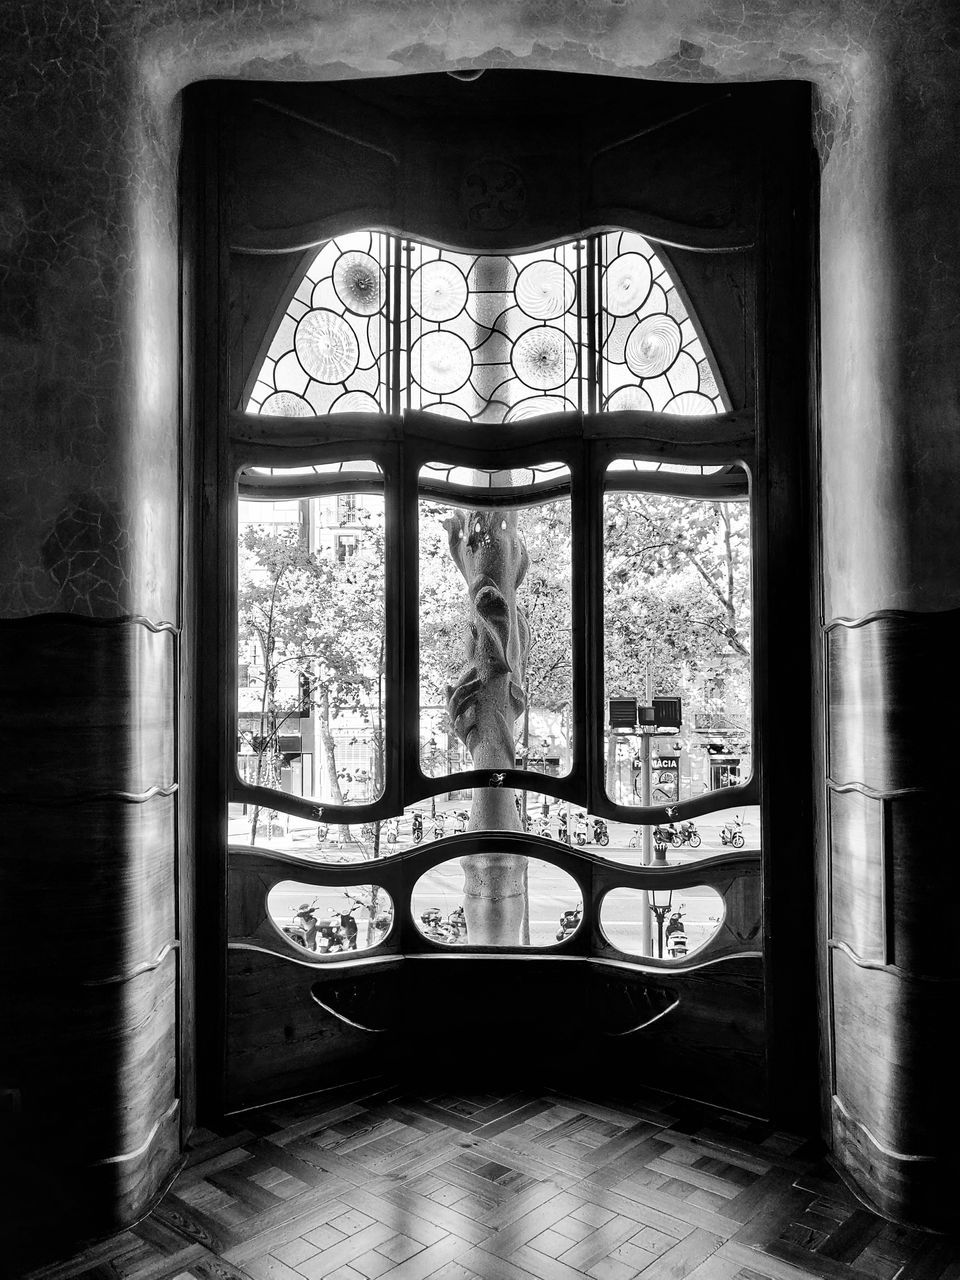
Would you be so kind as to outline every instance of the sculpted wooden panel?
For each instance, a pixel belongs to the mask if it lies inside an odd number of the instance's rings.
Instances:
[[[48,615],[0,624],[0,695],[6,707],[4,733],[8,745],[0,795],[17,796],[27,793],[38,800],[91,799],[104,794],[128,793],[137,797],[153,788],[168,788],[175,783],[174,740],[175,724],[176,637],[167,629],[156,630],[135,620],[103,620]]]
[[[831,792],[829,796],[830,809],[831,889],[831,933],[833,938],[849,946],[861,959],[882,963],[886,960],[883,824],[883,803],[856,792]]]
[[[60,974],[45,973],[43,984],[7,981],[3,997],[16,1025],[33,1027],[34,1036],[4,1047],[4,1077],[21,1087],[23,1128],[40,1148],[69,1150],[71,1160],[77,1165],[129,1155],[144,1146],[176,1099],[176,952],[168,953],[162,965],[123,983],[89,986],[70,977],[67,956],[61,955]],[[65,1089],[75,1101],[68,1109],[62,1105]],[[23,965],[29,971],[29,956]]]
[[[29,956],[28,981],[59,981],[66,955],[73,979],[99,983],[131,975],[138,967],[151,963],[176,936],[175,855],[176,797],[156,796],[141,805],[108,799],[81,805],[47,806],[40,803],[2,806],[9,839],[0,867],[0,917],[11,956],[25,965]]]
[[[363,1029],[322,1007],[313,996],[313,988],[318,979],[317,968],[260,951],[230,947],[227,966],[226,1107],[230,1110],[297,1093],[316,1090],[367,1074],[377,1074],[390,1068],[388,1036]]]
[[[875,615],[854,626],[833,622],[827,632],[829,723],[828,774],[837,783],[857,782],[880,792],[937,786],[955,779],[960,758],[960,740],[955,736],[942,736],[934,752],[925,740],[938,723],[953,724],[960,704],[954,667],[960,643],[960,610],[932,614],[887,613]]]
[[[957,946],[955,931],[949,923],[954,905],[960,901],[960,860],[957,856],[950,809],[940,797],[914,795],[888,801],[888,854],[891,864],[890,959],[911,974],[960,980],[960,950]],[[936,750],[943,749],[943,738],[937,740]]]
[[[841,951],[832,951],[832,990],[835,1037],[835,1092],[852,1116],[869,1130],[877,1144],[905,1155],[930,1156],[947,1151],[958,1139],[956,1113],[951,1101],[956,1089],[956,1066],[944,1031],[957,995],[955,985],[911,980],[884,969],[862,969]]]

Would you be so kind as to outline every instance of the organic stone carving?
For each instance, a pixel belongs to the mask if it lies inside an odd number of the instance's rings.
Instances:
[[[517,606],[517,590],[528,569],[528,555],[515,511],[493,509],[458,512],[445,520],[450,553],[466,583],[470,602],[466,641],[466,662],[455,683],[447,688],[449,714],[456,732],[468,749],[474,768],[498,771],[515,767],[514,726],[524,707],[524,686],[529,638],[527,620]],[[470,941],[488,945],[518,945],[523,918],[525,893],[522,856],[491,852],[463,858],[465,910]],[[520,830],[513,789],[496,786],[476,789],[469,823],[471,830]]]

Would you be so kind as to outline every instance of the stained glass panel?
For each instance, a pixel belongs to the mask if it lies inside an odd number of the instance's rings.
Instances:
[[[569,411],[642,409],[684,415],[723,413],[725,406],[717,376],[673,278],[652,245],[634,231],[614,231],[526,253],[503,255],[462,253],[373,230],[338,236],[320,249],[297,289],[276,332],[248,400],[247,411],[288,416],[314,416],[332,412],[396,412],[404,408],[422,409],[466,422],[512,422],[543,414]],[[587,300],[598,297],[592,312]]]
[[[600,406],[607,410],[645,410],[684,415],[715,414],[725,410],[717,380],[695,328],[673,280],[651,245],[635,232],[616,231],[598,237],[599,263],[601,271],[600,306]]]
[[[250,396],[246,411],[285,416],[311,416],[334,412],[384,412],[388,406],[387,282],[390,251],[394,238],[380,232],[366,231],[339,236],[324,245],[314,259],[291,300],[277,330]]]
[[[463,420],[499,422],[582,407],[582,334],[581,278],[585,265],[582,242],[574,241],[534,253],[507,256],[462,254],[411,241],[408,245],[408,323],[406,404]]]

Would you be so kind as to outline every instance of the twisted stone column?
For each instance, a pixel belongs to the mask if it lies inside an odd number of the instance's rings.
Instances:
[[[474,768],[497,772],[515,766],[514,724],[524,708],[524,681],[529,639],[527,621],[517,607],[517,589],[528,569],[528,555],[515,512],[494,509],[481,511],[459,511],[445,520],[451,556],[467,584],[470,606],[467,621],[466,662],[455,683],[447,688],[449,714],[456,732],[469,751]],[[465,917],[471,942],[488,945],[518,945],[525,907],[524,860],[523,856],[492,852],[463,858]],[[493,786],[474,789],[469,830],[521,830],[513,790]]]

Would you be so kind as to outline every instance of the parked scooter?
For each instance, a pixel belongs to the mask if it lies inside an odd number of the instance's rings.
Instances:
[[[582,916],[582,903],[578,902],[577,907],[573,910],[564,911],[560,918],[560,927],[556,934],[557,941],[562,941],[574,934],[579,926]]]
[[[399,818],[393,817],[388,820],[386,824],[386,841],[389,845],[398,843],[399,837]]]
[[[453,815],[454,826],[453,829],[453,834],[461,834],[466,831],[469,815],[467,811],[463,810],[459,811],[455,811]]]
[[[701,843],[701,838],[692,820],[682,821],[678,830],[671,824],[672,829],[671,838],[674,847],[681,847],[685,844],[689,844],[691,848],[698,848]]]
[[[411,821],[411,833],[414,844],[421,842],[423,837],[423,817],[421,811],[415,809],[412,814]]]
[[[448,917],[446,922],[450,933],[450,941],[454,943],[467,942],[467,927],[464,908],[461,904]]]
[[[731,846],[736,849],[743,848],[745,841],[742,831],[742,824],[739,819],[733,818],[725,823],[720,832],[721,843],[725,846]]]
[[[671,916],[666,927],[665,934],[666,950],[670,958],[680,958],[686,955],[688,948],[687,937],[682,920],[683,915],[682,911],[675,911]]]
[[[653,839],[655,843],[668,844],[677,844],[682,843],[674,823],[671,823],[666,826],[659,824],[655,825],[653,829]]]
[[[309,950],[317,950],[317,935],[320,926],[315,913],[315,899],[313,903],[302,904],[295,913],[292,923],[288,926],[283,926],[283,933],[295,944]]]
[[[318,848],[322,848],[329,834],[329,828],[327,822],[320,822],[317,827],[316,836],[316,843]]]
[[[592,841],[603,848],[609,844],[609,835],[607,825],[604,819],[600,817],[593,817]]]
[[[445,835],[446,815],[441,812],[437,812],[433,820],[433,839],[439,839]]]
[[[541,814],[536,820],[536,834],[542,838],[551,839],[551,831],[550,820],[548,816]]]
[[[583,847],[587,842],[588,834],[586,816],[583,812],[577,811],[574,817],[573,838],[577,845]]]

